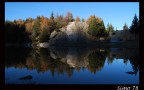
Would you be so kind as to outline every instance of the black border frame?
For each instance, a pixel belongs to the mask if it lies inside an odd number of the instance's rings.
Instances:
[[[117,90],[118,85],[119,86],[126,87],[139,86],[139,89],[137,90],[142,90],[144,82],[143,75],[142,75],[144,71],[144,66],[142,58],[143,53],[142,53],[144,50],[143,46],[144,46],[143,34],[142,36],[143,32],[144,33],[143,29],[144,31],[143,23],[141,22],[144,22],[144,12],[142,8],[143,4],[144,6],[144,1],[141,1],[141,2],[137,0],[126,0],[128,1],[123,0],[119,1],[119,0],[116,1],[123,2],[128,2],[130,1],[135,2],[139,2],[140,24],[140,33],[139,37],[140,43],[139,41],[140,48],[139,46],[140,54],[140,84],[133,85],[132,83],[132,85],[126,84],[109,84],[111,85],[104,84],[100,85],[102,84],[95,85],[91,84],[93,85],[75,85],[77,84],[69,85],[5,85],[5,79],[4,81],[5,73],[4,69],[5,65],[4,63],[5,57],[4,59],[5,55],[4,53],[5,49],[4,46],[5,42],[4,35],[5,34],[4,30],[6,29],[4,29],[5,23],[4,25],[5,19],[4,20],[5,16],[5,2],[21,2],[19,1],[14,0],[12,1],[6,0],[4,3],[4,1],[1,3],[0,4],[1,11],[0,16],[0,25],[1,33],[0,31],[1,42],[0,47],[1,55],[2,59],[1,57],[1,62],[2,64],[0,65],[1,69],[0,67],[1,74],[0,75],[4,78],[0,78],[3,80],[0,80],[1,82],[1,86],[2,84],[3,88],[7,90],[8,89],[31,89],[36,88],[36,89],[40,88],[39,89],[43,88],[50,89],[48,88],[56,90],[54,89],[87,89],[94,88],[99,90],[103,89],[101,90]],[[74,1],[72,2],[77,2],[77,0],[70,0],[69,1],[65,1],[65,2]],[[53,1],[51,2],[60,2],[55,0]],[[98,2],[102,2],[102,0],[98,0]],[[79,0],[78,2],[84,2]],[[117,2],[115,1],[110,1],[113,2]],[[21,0],[21,1],[25,2],[22,0]],[[28,0],[26,1],[29,2]],[[60,0],[62,1],[64,0]],[[88,0],[90,1],[92,0]],[[107,2],[106,0],[105,2]]]

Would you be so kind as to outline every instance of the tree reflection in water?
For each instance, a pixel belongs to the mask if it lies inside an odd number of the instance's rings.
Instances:
[[[82,69],[86,69],[86,68],[92,73],[96,74],[96,72],[102,70],[106,61],[107,59],[109,64],[113,63],[114,59],[116,58],[125,59],[122,61],[126,64],[129,60],[131,64],[133,69],[134,74],[138,74],[137,73],[139,69],[139,50],[137,49],[119,48],[115,49],[105,48],[99,48],[81,47],[53,47],[55,46],[47,48],[32,49],[32,50],[28,48],[6,48],[5,51],[5,59],[6,57],[5,66],[7,68],[11,67],[20,68],[26,68],[29,70],[37,69],[37,72],[42,72],[51,71],[52,76],[54,76],[56,74],[61,75],[59,74],[64,74],[66,73],[70,78],[73,74],[75,68],[78,72],[79,71]],[[132,72],[127,72],[128,74]]]

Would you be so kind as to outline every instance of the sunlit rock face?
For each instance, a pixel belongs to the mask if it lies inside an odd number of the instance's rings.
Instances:
[[[70,41],[81,41],[86,39],[86,32],[88,28],[88,25],[84,22],[71,22],[67,27],[66,34],[67,34]]]
[[[83,30],[85,33],[88,29],[88,26],[86,22],[70,22],[68,26],[67,24],[66,31],[68,35],[69,35],[73,33],[74,32],[78,31],[79,30]]]
[[[59,32],[53,31],[50,36],[50,39],[54,38],[58,33]]]
[[[61,44],[64,43],[81,42],[86,41],[87,37],[87,33],[86,33],[88,28],[88,24],[87,26],[86,22],[70,22],[69,25],[68,25],[64,28],[65,27],[61,28],[61,31],[59,32],[55,32],[57,31],[52,32],[50,36],[50,40],[49,43],[52,44],[57,44],[58,41],[60,45]]]

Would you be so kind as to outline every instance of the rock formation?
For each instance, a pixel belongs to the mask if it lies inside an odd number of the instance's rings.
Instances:
[[[86,42],[88,37],[88,34],[86,33],[88,29],[88,24],[87,26],[86,22],[70,22],[69,25],[67,25],[64,29],[64,27],[60,29],[60,32],[53,31],[50,36],[49,44],[52,45],[59,45],[73,43],[77,43]]]

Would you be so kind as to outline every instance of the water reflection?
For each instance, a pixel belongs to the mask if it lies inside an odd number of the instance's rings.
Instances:
[[[93,74],[96,74],[97,72],[102,70],[105,65],[107,59],[107,62],[109,65],[113,63],[115,59],[123,59],[123,63],[126,64],[127,64],[129,61],[132,67],[132,71],[123,71],[127,74],[131,75],[135,75],[138,73],[139,69],[139,51],[138,49],[118,48],[99,48],[81,47],[52,47],[48,48],[31,49],[25,48],[6,48],[5,55],[6,59],[5,64],[5,68],[7,69],[13,67],[16,69],[17,68],[25,69],[26,68],[28,70],[35,70],[39,73],[42,73],[50,71],[53,78],[56,75],[62,75],[67,74],[67,75],[70,79],[73,75],[75,69],[78,73],[81,70],[87,70]],[[19,79],[24,80],[24,79],[29,80],[27,79],[31,80],[33,76],[29,75],[24,75],[20,77],[19,78]],[[8,80],[7,77],[4,79]]]

